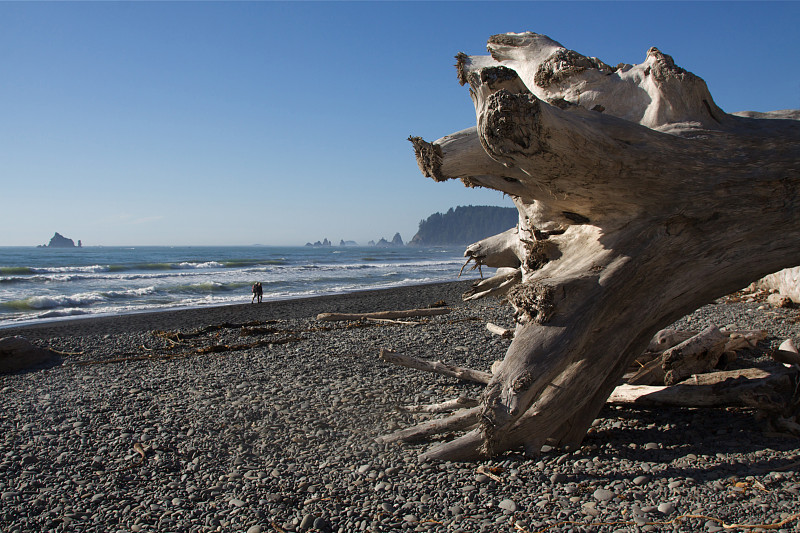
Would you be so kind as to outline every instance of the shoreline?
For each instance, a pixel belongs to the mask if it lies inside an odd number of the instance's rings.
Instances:
[[[261,320],[271,320],[311,318],[322,312],[348,312],[352,313],[402,309],[427,306],[439,300],[444,300],[450,305],[462,304],[460,295],[467,290],[474,280],[428,283],[381,289],[370,289],[345,293],[275,300],[265,300],[261,304],[243,303],[172,309],[137,311],[106,315],[85,315],[46,320],[39,323],[13,324],[0,326],[0,338],[19,335],[31,339],[47,339],[52,337],[136,333],[154,330],[195,329],[214,323],[231,322],[243,323]]]

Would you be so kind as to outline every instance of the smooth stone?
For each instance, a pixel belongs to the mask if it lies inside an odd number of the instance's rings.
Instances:
[[[262,529],[261,525],[254,525],[247,529],[246,533],[262,533]]]
[[[303,518],[299,526],[297,527],[302,531],[304,531],[312,527],[312,526],[314,522],[315,518],[314,516],[310,514],[306,514]]]
[[[604,502],[612,500],[615,496],[615,492],[600,488],[594,491],[593,496],[596,500]]]
[[[636,477],[632,480],[633,484],[639,486],[646,484],[650,481],[650,477],[648,476],[641,475]]]
[[[326,519],[322,517],[317,517],[313,523],[313,528],[326,533],[329,529],[329,525]]]
[[[517,504],[513,500],[509,499],[505,499],[499,502],[498,507],[502,509],[513,513],[517,511]]]
[[[583,513],[590,516],[595,517],[599,516],[600,512],[596,508],[594,502],[589,502],[582,505],[581,509]]]
[[[675,507],[674,503],[670,502],[665,502],[658,505],[658,511],[664,514],[670,514],[674,512],[675,512]]]
[[[236,507],[243,507],[245,504],[245,502],[239,499],[233,498],[228,502],[232,505]]]

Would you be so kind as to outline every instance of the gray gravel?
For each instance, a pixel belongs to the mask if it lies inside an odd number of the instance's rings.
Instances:
[[[745,409],[604,409],[581,448],[570,454],[547,446],[536,460],[514,453],[478,463],[419,463],[416,458],[426,444],[376,445],[372,438],[431,416],[398,412],[396,405],[431,403],[480,392],[479,386],[384,364],[377,359],[381,347],[485,370],[504,354],[509,342],[488,333],[485,322],[511,326],[509,309],[493,300],[461,304],[463,282],[365,295],[360,305],[371,310],[420,307],[442,299],[457,306],[453,314],[425,319],[416,327],[376,323],[348,329],[345,323],[320,323],[309,317],[322,310],[348,310],[346,303],[322,309],[308,302],[269,309],[269,304],[230,310],[236,320],[258,309],[260,322],[274,331],[242,337],[238,328],[216,330],[176,344],[152,333],[166,324],[181,326],[183,332],[220,321],[225,309],[187,316],[140,315],[126,328],[124,316],[107,322],[104,330],[95,320],[37,330],[36,343],[71,353],[60,366],[0,377],[0,530],[7,532],[52,531],[239,531],[243,532],[296,531],[348,532],[367,531],[721,531],[722,523],[775,524],[800,512],[800,440],[771,433]],[[786,338],[800,339],[797,310],[758,309],[764,302],[718,302],[680,321],[682,326],[700,329],[707,324],[766,329],[771,336],[737,363],[769,364],[763,353]],[[190,352],[196,346],[256,343],[260,346],[202,355],[164,356]],[[777,531],[800,531],[800,520],[789,520]]]

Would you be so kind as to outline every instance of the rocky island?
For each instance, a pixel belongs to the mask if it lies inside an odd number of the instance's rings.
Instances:
[[[55,232],[54,236],[50,239],[49,244],[44,245],[40,245],[37,247],[44,248],[42,247],[53,248],[71,248],[76,247],[75,242],[71,239],[67,238],[63,236],[59,233]],[[78,242],[77,247],[82,247],[82,243],[79,239]]]

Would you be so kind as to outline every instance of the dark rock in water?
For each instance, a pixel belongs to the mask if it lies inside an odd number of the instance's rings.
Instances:
[[[50,365],[59,363],[61,359],[59,355],[53,351],[35,346],[23,337],[18,336],[10,337],[0,338],[0,374],[16,372],[38,366],[45,365]]]
[[[49,242],[49,244],[42,247],[61,248],[68,248],[75,247],[75,242],[71,239],[67,238],[56,232]],[[78,247],[82,246],[81,245],[81,241],[79,239],[79,243]]]
[[[393,238],[391,242],[386,240],[385,238],[381,238],[377,243],[370,241],[370,245],[373,245],[379,247],[387,247],[404,246],[403,241],[399,233],[396,233]]]

